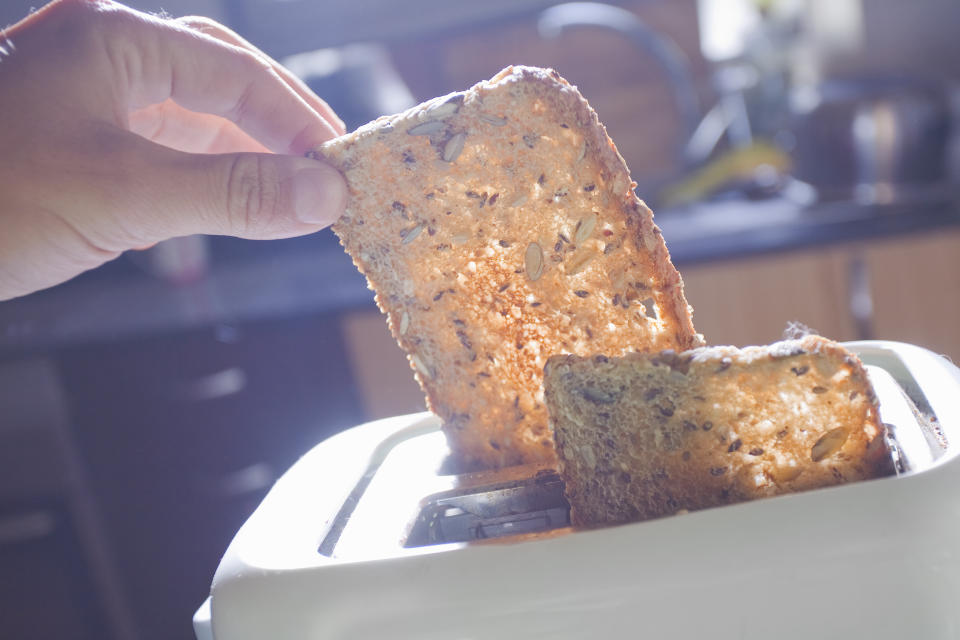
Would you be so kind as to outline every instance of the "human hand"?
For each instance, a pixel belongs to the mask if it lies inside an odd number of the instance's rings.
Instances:
[[[345,131],[342,123],[328,106],[288,72],[223,26],[204,18],[163,19],[135,11],[109,0],[58,0],[0,33],[0,301],[57,284],[118,256],[121,252],[173,237],[202,233],[261,239],[288,237],[313,232],[332,223],[345,207],[346,189],[341,175],[326,164],[302,157],[306,151]]]

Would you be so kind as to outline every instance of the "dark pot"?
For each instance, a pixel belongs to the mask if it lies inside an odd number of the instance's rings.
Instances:
[[[809,108],[797,110],[793,119],[796,142],[793,154],[796,177],[816,187],[822,199],[850,198],[889,201],[899,198],[904,194],[943,183],[946,177],[946,157],[951,120],[949,102],[945,91],[936,84],[908,78],[873,77],[831,80],[819,86],[815,100],[808,100]]]

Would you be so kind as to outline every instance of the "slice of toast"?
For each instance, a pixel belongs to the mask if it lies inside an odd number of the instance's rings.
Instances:
[[[622,353],[632,350],[686,349],[699,344],[680,280],[649,209],[636,198],[626,165],[585,99],[553,70],[513,66],[466,91],[437,98],[398,115],[381,118],[321,147],[316,153],[343,171],[351,194],[346,212],[333,228],[370,285],[396,339],[405,350],[432,410],[442,418],[451,448],[465,469],[556,461],[542,396],[542,369],[548,357],[560,353]]]
[[[545,376],[546,397],[566,491],[575,525],[586,526],[627,522],[884,475],[894,470],[878,416],[877,402],[860,360],[840,345],[815,335],[762,347],[704,347],[682,353],[632,354],[620,358],[559,356],[549,359]]]

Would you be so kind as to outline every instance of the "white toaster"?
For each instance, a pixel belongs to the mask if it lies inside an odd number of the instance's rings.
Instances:
[[[424,413],[376,421],[347,430],[314,447],[281,478],[231,542],[214,577],[211,594],[193,619],[198,640],[354,640],[375,639],[462,640],[522,638],[785,639],[801,638],[960,639],[960,370],[945,359],[917,346],[891,342],[847,343],[868,367],[899,469],[896,476],[608,528],[578,531],[569,527],[561,480],[550,468],[526,467],[454,476],[444,470],[448,452],[437,417]]]

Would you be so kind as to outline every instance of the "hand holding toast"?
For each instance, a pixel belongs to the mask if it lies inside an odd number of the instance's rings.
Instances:
[[[293,236],[316,231],[334,221],[344,208],[346,193],[341,175],[327,164],[301,157],[306,151],[344,132],[343,125],[329,107],[288,72],[223,26],[203,18],[164,19],[138,12],[108,0],[59,0],[0,33],[0,158],[0,299],[11,298],[62,282],[128,250],[173,237],[206,232],[261,239]]]

